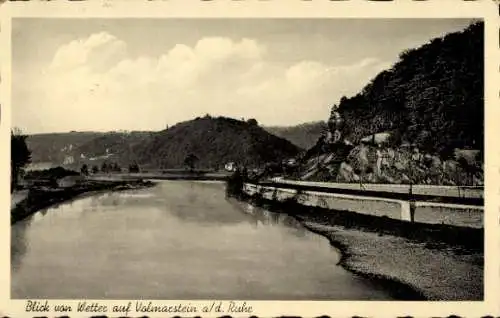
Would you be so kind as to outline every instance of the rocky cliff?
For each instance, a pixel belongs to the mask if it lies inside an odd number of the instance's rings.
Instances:
[[[484,180],[482,160],[479,158],[482,152],[475,150],[456,150],[452,159],[443,160],[438,154],[425,153],[418,149],[408,146],[396,147],[361,144],[354,147],[346,155],[341,158],[333,152],[320,154],[309,158],[306,162],[305,168],[300,177],[304,180],[344,182],[385,183],[401,183],[455,185],[483,185]]]
[[[399,61],[391,68],[380,73],[373,79],[355,96],[341,98],[338,105],[333,106],[326,133],[302,158],[302,165],[296,177],[307,180],[350,182],[408,183],[455,185],[482,185],[484,181],[483,163],[484,135],[484,113],[483,82],[484,66],[483,60],[484,26],[482,22],[475,22],[461,32],[455,32],[432,40],[423,46],[402,52]]]

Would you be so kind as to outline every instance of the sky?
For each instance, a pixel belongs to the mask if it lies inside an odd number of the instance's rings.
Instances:
[[[403,50],[420,46],[433,38],[465,28],[471,23],[470,19],[164,19],[141,18],[83,19],[15,18],[12,23],[12,124],[28,134],[71,131],[160,130],[179,122],[207,114],[237,118],[256,118],[260,125],[289,126],[307,122],[327,119],[332,105],[337,103],[342,96],[352,96],[361,90],[379,72],[392,66]]]

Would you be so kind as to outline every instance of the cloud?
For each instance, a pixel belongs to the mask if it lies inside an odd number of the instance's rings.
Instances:
[[[100,71],[109,66],[115,61],[123,58],[126,51],[126,44],[112,35],[104,32],[93,34],[86,39],[81,39],[73,41],[60,47],[54,56],[50,68],[62,72],[77,67],[87,65],[98,71]]]
[[[260,123],[290,125],[310,120],[325,119],[329,112],[329,107],[343,96],[356,93],[376,74],[389,65],[385,62],[370,57],[350,65],[329,65],[322,61],[306,60],[291,64],[280,63],[270,57],[267,47],[255,39],[244,39],[237,40],[221,37],[204,37],[191,46],[180,43],[158,56],[129,56],[125,42],[106,32],[102,32],[62,45],[55,54],[32,93],[36,95],[37,108],[43,109],[44,130],[125,129],[161,129],[167,124],[171,124],[207,113],[235,117],[256,118]]]

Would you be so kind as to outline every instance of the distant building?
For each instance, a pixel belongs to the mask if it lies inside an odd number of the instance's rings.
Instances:
[[[74,163],[74,159],[73,156],[65,156],[65,158],[63,162],[64,166],[65,165],[73,164]]]
[[[227,171],[235,171],[237,166],[236,165],[234,162],[229,162],[225,164],[224,169]]]

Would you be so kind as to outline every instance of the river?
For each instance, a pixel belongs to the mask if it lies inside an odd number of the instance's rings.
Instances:
[[[224,184],[213,182],[162,181],[152,188],[87,196],[41,211],[11,227],[11,298],[26,298],[71,299],[75,298],[98,299],[228,299],[263,300],[388,300],[394,298],[387,287],[350,273],[338,265],[340,254],[326,239],[305,229],[294,219],[284,214],[274,213],[225,197]]]

